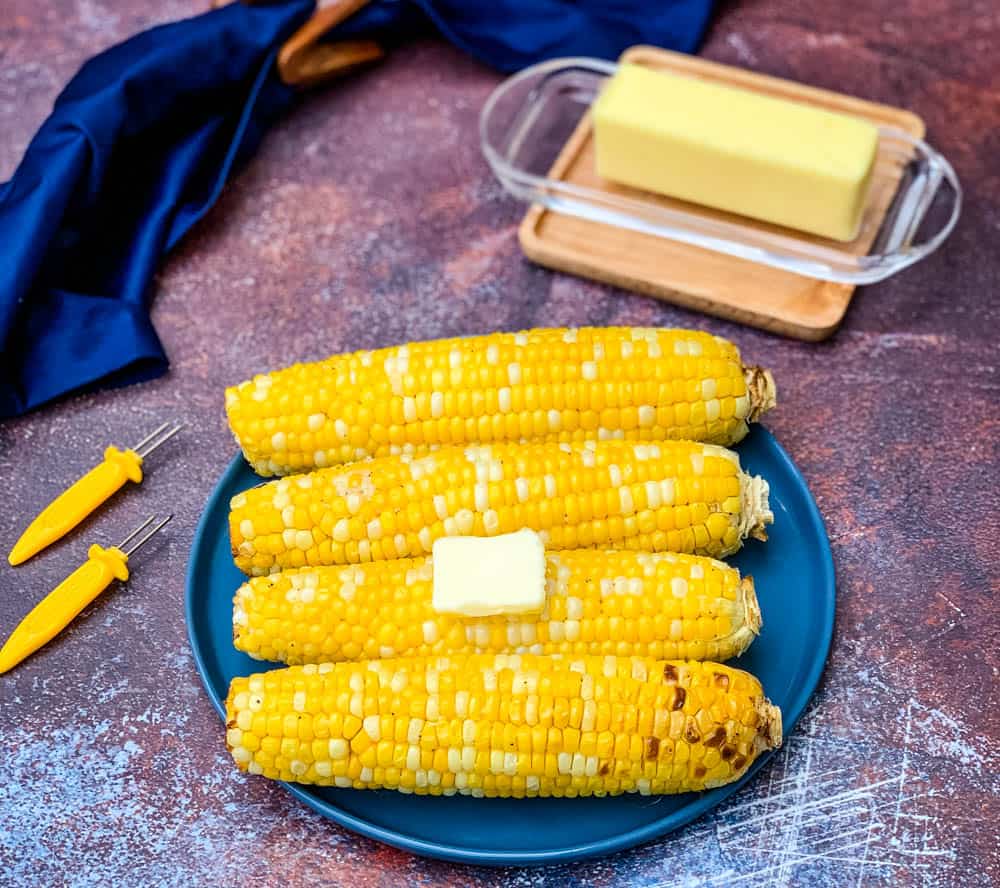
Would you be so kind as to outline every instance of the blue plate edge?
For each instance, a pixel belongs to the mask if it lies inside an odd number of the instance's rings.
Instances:
[[[757,759],[739,781],[704,793],[692,804],[647,826],[587,844],[538,852],[484,852],[419,839],[360,820],[329,803],[316,798],[309,790],[295,784],[276,780],[290,793],[313,810],[352,831],[411,853],[455,863],[491,866],[535,866],[578,861],[607,855],[646,843],[688,825],[743,788],[775,754],[771,751]],[[836,586],[834,563],[825,524],[805,479],[786,451],[772,434],[762,426],[784,467],[805,490],[808,514],[822,543],[821,581],[826,591],[823,627],[822,656],[817,658],[802,685],[803,689],[783,711],[783,737],[785,741],[802,715],[824,672],[832,641],[834,623]],[[213,706],[225,722],[225,709],[222,701],[215,698],[209,678],[207,666],[195,638],[193,626],[195,567],[194,553],[201,544],[209,519],[228,484],[245,463],[238,452],[217,482],[206,502],[194,534],[185,580],[185,615],[187,634],[199,676]]]
[[[221,701],[216,699],[212,691],[208,675],[208,669],[201,651],[200,645],[196,642],[193,616],[194,606],[195,564],[196,566],[195,552],[201,545],[209,518],[232,478],[244,462],[241,452],[229,461],[225,470],[217,481],[204,505],[192,539],[191,549],[185,575],[185,586],[184,609],[187,635],[199,677],[213,707],[225,723],[225,708]]]

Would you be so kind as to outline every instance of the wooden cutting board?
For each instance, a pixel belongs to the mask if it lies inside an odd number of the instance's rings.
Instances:
[[[658,237],[558,213],[533,204],[519,227],[519,239],[526,257],[542,265],[649,295],[692,309],[800,339],[815,341],[831,336],[843,318],[855,289],[854,285],[822,281]],[[922,119],[911,112],[653,47],[637,46],[626,51],[620,59],[652,68],[722,83],[862,117],[878,125],[892,126],[920,139],[926,130]],[[595,174],[591,116],[586,113],[560,153],[549,177],[613,193],[636,194],[633,190],[602,181]],[[880,164],[881,174],[874,175],[869,212],[859,238],[846,247],[857,255],[867,253],[896,191],[903,166]],[[668,206],[685,206],[669,198],[643,194],[643,198]],[[734,216],[698,208],[723,218],[737,220]],[[748,220],[738,220],[773,230],[783,230]]]

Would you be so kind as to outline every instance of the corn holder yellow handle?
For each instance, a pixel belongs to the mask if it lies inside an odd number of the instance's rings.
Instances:
[[[140,483],[143,477],[142,469],[143,459],[180,430],[180,424],[163,434],[169,423],[165,423],[133,448],[122,451],[112,445],[105,450],[103,461],[50,503],[33,521],[19,539],[8,556],[9,563],[13,566],[21,564],[69,532],[102,504],[128,481]]]
[[[18,540],[8,557],[10,565],[21,564],[66,534],[125,484],[129,480],[139,484],[142,479],[142,458],[133,450],[121,451],[112,446],[107,448],[104,461],[91,470],[49,504],[36,518]]]
[[[0,650],[0,674],[7,671],[54,638],[92,601],[115,580],[125,581],[129,578],[128,557],[169,521],[172,516],[168,516],[128,550],[122,549],[128,542],[155,520],[152,516],[124,540],[119,546],[104,548],[95,544],[88,551],[88,559],[36,605],[17,627]]]
[[[101,593],[115,579],[128,580],[127,556],[115,547],[104,549],[98,545],[92,545],[88,553],[88,560],[71,574],[37,605],[18,626],[0,650],[0,673],[5,672],[52,639],[76,617],[82,609]]]

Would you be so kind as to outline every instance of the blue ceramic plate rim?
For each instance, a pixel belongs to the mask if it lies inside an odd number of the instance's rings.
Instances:
[[[279,781],[286,790],[313,810],[354,832],[419,855],[460,863],[496,866],[537,865],[579,861],[624,850],[663,836],[694,821],[747,785],[774,753],[767,753],[756,760],[739,781],[699,794],[684,806],[642,827],[590,842],[538,851],[506,851],[498,849],[473,849],[464,846],[426,840],[361,819],[312,794],[306,786]],[[817,583],[822,589],[822,599],[814,603],[821,620],[815,655],[800,684],[798,693],[782,707],[783,733],[787,737],[801,716],[822,676],[832,640],[835,611],[835,575],[831,549],[823,520],[803,476],[782,446],[766,428],[758,425],[753,434],[766,435],[768,447],[794,482],[811,525],[809,529],[818,542]],[[230,462],[208,499],[195,532],[186,574],[185,616],[189,641],[200,678],[216,711],[225,720],[224,699],[215,692],[197,631],[195,619],[196,575],[209,534],[213,516],[220,507],[228,511],[228,502],[221,502],[229,485],[245,467],[242,455],[237,454]]]

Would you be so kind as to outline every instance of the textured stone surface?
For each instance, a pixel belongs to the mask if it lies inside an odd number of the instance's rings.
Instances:
[[[982,885],[1000,880],[997,839],[1000,744],[997,469],[1000,182],[1000,78],[996,63],[1000,13],[994,0],[882,0],[845,7],[819,0],[724,3],[704,51],[712,58],[914,109],[927,119],[929,138],[952,159],[967,189],[964,215],[946,249],[921,266],[858,294],[840,333],[823,345],[803,345],[694,315],[644,298],[534,268],[520,258],[514,231],[523,208],[500,192],[478,152],[475,115],[498,77],[445,46],[421,43],[352,80],[307,97],[161,271],[153,316],[173,362],[169,375],[150,384],[71,400],[0,428],[0,476],[9,505],[0,515],[0,542],[9,547],[28,516],[94,461],[108,442],[129,443],[167,416],[183,416],[193,427],[153,464],[145,485],[122,493],[80,532],[18,571],[1,566],[0,633],[5,633],[82,556],[87,540],[113,541],[152,510],[173,510],[176,521],[136,565],[135,581],[100,600],[53,645],[0,681],[0,883],[7,885],[509,885]],[[727,805],[678,834],[605,860],[545,870],[479,870],[426,861],[355,836],[312,814],[277,786],[238,775],[226,757],[220,724],[196,676],[182,619],[183,575],[194,527],[208,493],[234,450],[220,409],[222,387],[258,370],[343,349],[532,324],[622,323],[699,325],[734,338],[750,356],[774,368],[783,401],[768,423],[806,474],[833,539],[839,590],[836,636],[824,682],[802,724],[758,780]],[[9,174],[58,90],[85,57],[143,27],[198,11],[197,0],[6,2],[0,5],[0,180]]]

